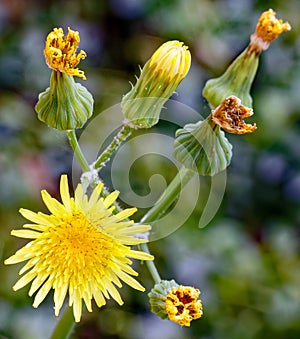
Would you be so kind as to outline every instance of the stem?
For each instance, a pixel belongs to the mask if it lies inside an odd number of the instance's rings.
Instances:
[[[194,174],[194,172],[184,167],[182,167],[156,203],[143,217],[140,222],[143,223],[147,223],[159,219],[160,216],[162,216],[175,200],[183,187],[187,184]]]
[[[159,219],[159,217],[163,215],[175,200],[183,187],[187,184],[194,174],[194,172],[184,167],[182,167],[156,203],[143,217],[140,222],[143,223],[147,223]],[[155,283],[159,283],[161,280],[160,276],[153,261],[146,261],[146,264],[151,275]],[[145,242],[144,244],[139,245],[140,249],[145,252],[150,253],[148,246]]]
[[[81,149],[76,136],[75,130],[70,130],[66,132],[71,146],[77,160],[83,172],[89,172],[91,169]],[[107,197],[109,194],[109,192],[105,186],[105,184],[102,189],[102,193],[103,197]]]
[[[87,172],[90,171],[90,167],[83,154],[77,139],[75,132],[75,130],[69,130],[66,132],[71,146],[73,150],[77,160],[83,172]]]
[[[59,320],[50,338],[51,339],[65,339],[69,338],[70,335],[75,326],[72,308],[67,306],[64,312],[64,313]]]
[[[118,149],[122,142],[124,142],[131,134],[134,129],[128,125],[123,125],[121,129],[118,133],[114,138],[113,140],[102,153],[95,162],[94,164],[94,168],[100,170],[109,160],[112,154]]]
[[[155,265],[153,261],[149,260],[148,260],[146,261],[145,262],[147,267],[155,283],[156,284],[160,283],[161,279],[161,278]],[[149,254],[151,254],[149,250],[148,245],[145,243],[139,245],[139,249]]]

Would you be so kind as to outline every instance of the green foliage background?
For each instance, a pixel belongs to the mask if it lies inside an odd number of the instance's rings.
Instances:
[[[63,133],[52,130],[38,121],[34,108],[38,94],[48,86],[50,71],[45,64],[43,54],[45,36],[55,27],[71,28],[80,32],[82,42],[80,46],[89,56],[80,66],[86,73],[88,79],[84,84],[95,97],[95,114],[117,103],[130,88],[129,84],[139,72],[138,65],[142,65],[157,47],[166,40],[177,39],[185,42],[190,48],[192,55],[192,67],[188,76],[179,87],[177,100],[206,115],[209,110],[201,94],[205,81],[222,73],[234,57],[247,45],[260,13],[272,6],[279,17],[290,22],[293,30],[280,36],[261,57],[259,71],[252,90],[255,115],[250,119],[258,124],[257,132],[246,136],[228,136],[233,145],[233,161],[227,172],[227,188],[221,207],[213,221],[204,230],[197,227],[202,206],[200,196],[198,206],[185,225],[168,237],[150,244],[162,277],[201,288],[204,307],[204,318],[192,323],[190,328],[181,328],[150,313],[147,295],[124,288],[121,292],[126,304],[120,308],[113,302],[99,310],[95,307],[93,313],[85,315],[71,338],[134,339],[251,339],[295,339],[300,337],[300,261],[299,253],[300,197],[300,40],[299,1],[218,0],[78,0],[74,1],[36,0],[0,0],[0,253],[1,257],[0,314],[0,338],[31,339],[47,338],[56,324],[51,295],[38,310],[31,308],[32,299],[27,296],[28,288],[14,293],[11,287],[17,279],[18,266],[5,267],[2,262],[26,242],[10,236],[10,229],[20,228],[24,221],[18,213],[20,207],[45,211],[39,196],[40,189],[45,188],[54,196],[58,196],[58,180],[61,173],[72,173],[72,154]],[[156,166],[169,183],[176,170],[169,162],[161,161],[149,168],[149,162],[141,163],[132,169],[133,187],[141,194],[147,192],[149,178]],[[139,264],[140,279],[149,291],[153,285],[145,266]],[[169,128],[159,123],[158,129]],[[107,178],[109,167],[104,174]]]

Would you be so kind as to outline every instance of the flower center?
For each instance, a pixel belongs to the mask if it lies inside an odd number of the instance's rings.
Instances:
[[[116,244],[116,241],[104,233],[97,227],[91,223],[80,211],[71,215],[69,215],[62,218],[58,227],[52,227],[42,236],[43,248],[46,257],[45,259],[50,271],[55,271],[61,274],[68,276],[75,274],[84,274],[84,272],[90,272],[91,269],[96,270],[102,277],[105,273],[105,268],[112,265],[112,259],[116,254],[115,252],[121,244]]]

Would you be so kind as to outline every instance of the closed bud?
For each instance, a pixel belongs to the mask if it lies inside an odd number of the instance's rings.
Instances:
[[[150,128],[158,122],[160,113],[165,103],[188,73],[191,62],[191,56],[187,46],[183,45],[183,43],[178,41],[170,41],[165,43],[152,55],[151,59],[146,62],[136,83],[129,92],[122,99],[121,106],[127,123],[134,128]]]

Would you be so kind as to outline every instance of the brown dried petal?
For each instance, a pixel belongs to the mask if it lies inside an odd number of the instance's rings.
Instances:
[[[241,104],[241,100],[235,96],[229,96],[214,110],[212,112],[212,119],[214,123],[218,124],[221,128],[230,133],[236,134],[240,134],[251,133],[257,128],[256,124],[250,125],[252,124],[246,124],[243,119],[249,117],[253,114],[253,110]]]

